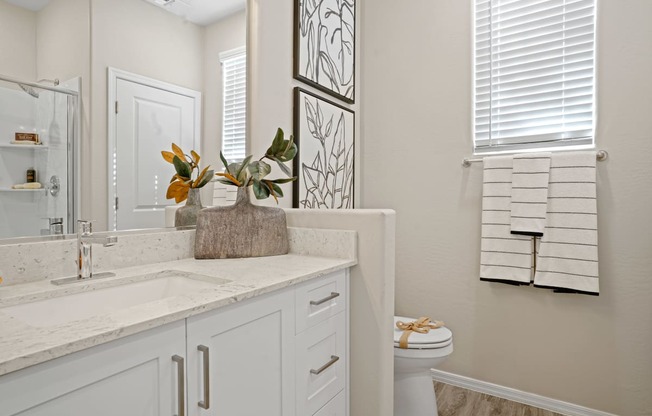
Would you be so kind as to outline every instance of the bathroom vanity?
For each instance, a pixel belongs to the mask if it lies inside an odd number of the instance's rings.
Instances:
[[[55,287],[47,279],[0,288],[0,415],[228,415],[348,415],[349,329],[349,268],[356,264],[356,232],[345,231],[291,229],[291,251],[289,255],[260,258],[198,261],[190,258],[113,269],[116,277]]]

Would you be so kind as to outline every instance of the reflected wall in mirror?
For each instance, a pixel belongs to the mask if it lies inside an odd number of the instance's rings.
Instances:
[[[79,137],[80,159],[80,191],[77,199],[81,218],[96,220],[95,230],[134,228],[161,227],[165,225],[162,219],[121,223],[113,221],[115,201],[112,189],[116,175],[114,154],[118,154],[117,143],[123,143],[123,151],[137,156],[135,164],[155,166],[162,161],[159,151],[170,148],[170,142],[181,141],[179,125],[171,121],[170,112],[141,117],[142,128],[148,135],[142,143],[126,140],[111,142],[109,124],[114,106],[108,99],[117,91],[109,91],[109,68],[200,93],[200,106],[196,108],[197,116],[191,127],[193,137],[201,144],[199,148],[204,164],[219,168],[219,151],[222,143],[224,107],[223,84],[220,54],[245,47],[247,34],[246,0],[200,0],[171,2],[166,5],[157,0],[0,0],[0,75],[32,82],[45,78],[66,80],[81,77],[80,133]],[[147,192],[139,193],[139,189],[127,190],[136,201],[143,202],[133,206],[134,214],[145,215],[159,213],[168,203],[164,196],[169,178],[150,177],[145,179],[132,177],[133,182],[143,188],[147,185]],[[2,221],[10,221],[20,208],[3,207],[5,197],[0,193],[0,209],[7,211]],[[35,235],[36,229],[26,230],[11,235]],[[142,169],[124,173],[124,177],[144,173]],[[0,103],[0,114],[9,114],[6,105]],[[47,218],[38,227],[38,232],[48,226]],[[118,201],[118,210],[125,206]]]

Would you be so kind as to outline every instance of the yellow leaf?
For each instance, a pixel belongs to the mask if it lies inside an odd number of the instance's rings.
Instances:
[[[198,155],[194,150],[191,150],[191,155],[195,164],[198,165],[199,165],[200,157],[199,153]]]
[[[235,177],[228,173],[216,173],[217,176],[221,176],[225,177],[234,183],[235,185],[239,187],[241,186],[241,182],[238,181]]]
[[[170,162],[168,163],[173,163],[174,153],[166,151],[161,151],[162,155],[165,161]]]
[[[192,187],[194,188],[198,187],[197,186],[201,181],[210,167],[211,166],[208,166],[203,169],[194,182]]]
[[[189,185],[183,182],[179,181],[175,181],[170,184],[167,190],[166,197],[168,199],[174,199],[178,203],[186,199],[189,189]]]
[[[186,157],[184,153],[180,147],[173,143],[172,144],[172,149],[175,155],[179,157],[182,161],[187,161]]]

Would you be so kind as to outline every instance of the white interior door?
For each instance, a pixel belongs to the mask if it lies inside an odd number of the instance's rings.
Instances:
[[[192,91],[195,95],[160,87],[162,83],[155,81],[151,84],[119,78],[115,82],[115,95],[117,103],[115,110],[115,151],[112,164],[113,190],[116,199],[109,202],[113,207],[113,218],[108,219],[112,228],[119,230],[139,228],[157,228],[165,226],[165,206],[174,205],[174,200],[166,200],[166,191],[170,180],[174,173],[174,168],[161,157],[161,150],[169,150],[172,142],[177,144],[188,153],[193,149],[199,153],[199,93]]]

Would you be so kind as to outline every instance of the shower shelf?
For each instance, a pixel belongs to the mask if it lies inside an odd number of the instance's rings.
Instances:
[[[5,188],[1,188],[0,186],[0,192],[33,192],[44,191],[45,189],[46,188],[30,189],[19,189]]]
[[[9,144],[0,144],[0,148],[8,148],[17,149],[17,148],[33,150],[40,149],[38,150],[45,149],[46,149],[50,146],[44,145],[37,145]]]

